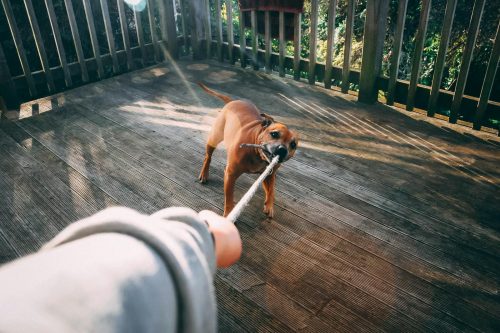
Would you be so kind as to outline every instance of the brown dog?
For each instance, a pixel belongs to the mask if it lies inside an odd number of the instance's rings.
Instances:
[[[226,104],[217,117],[210,132],[206,148],[206,154],[199,178],[202,184],[208,180],[211,157],[219,142],[224,141],[227,151],[227,162],[224,179],[224,216],[228,215],[234,206],[234,188],[237,178],[244,173],[260,173],[264,171],[271,157],[279,155],[279,162],[284,162],[294,155],[298,142],[297,136],[283,124],[275,121],[272,117],[259,112],[255,105],[247,101],[237,100],[233,101],[230,97],[220,94],[199,83],[206,92],[223,100]],[[276,172],[280,165],[278,164],[264,181],[263,186],[265,193],[264,211],[269,217],[273,217],[274,193],[274,188]],[[265,149],[240,147],[241,144],[260,144]]]

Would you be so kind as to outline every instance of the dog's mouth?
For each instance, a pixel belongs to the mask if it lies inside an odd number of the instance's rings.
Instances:
[[[285,161],[288,155],[288,151],[285,146],[279,145],[262,144],[262,149],[260,150],[261,154],[261,158],[263,154],[264,156],[263,160],[265,160],[269,163],[275,156],[279,156],[279,158],[278,162],[281,163]]]

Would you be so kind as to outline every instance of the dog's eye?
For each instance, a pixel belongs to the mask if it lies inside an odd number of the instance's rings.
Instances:
[[[280,133],[278,131],[274,131],[270,133],[270,134],[272,138],[277,139],[280,137]]]
[[[291,141],[290,145],[291,149],[295,149],[297,145],[295,140],[294,140],[292,141]]]

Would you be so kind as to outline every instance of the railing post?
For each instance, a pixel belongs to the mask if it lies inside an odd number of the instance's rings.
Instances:
[[[204,23],[208,14],[204,5],[204,1],[196,0],[188,0],[189,4],[190,15],[191,35],[191,45],[193,52],[193,59],[203,59],[206,55],[203,51],[202,43],[206,38],[206,34],[204,30],[207,27]]]
[[[383,46],[387,16],[389,5],[389,0],[372,0],[367,2],[365,26],[364,27],[363,50],[362,64],[360,76],[358,101],[366,103],[373,103],[377,101],[378,92],[377,85],[377,79],[379,75],[381,67]]]
[[[18,107],[18,101],[17,92],[14,84],[12,80],[11,74],[9,69],[5,55],[1,43],[0,46],[0,95],[4,97],[7,107]]]
[[[179,55],[178,50],[177,34],[176,27],[175,17],[174,2],[173,0],[165,0],[165,9],[166,23],[167,43],[168,50],[170,54],[173,59],[177,59]]]

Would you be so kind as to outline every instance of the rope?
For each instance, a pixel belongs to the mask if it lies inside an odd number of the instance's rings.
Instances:
[[[231,222],[235,223],[238,218],[243,210],[249,203],[249,202],[256,192],[257,188],[270,173],[276,164],[278,164],[279,156],[275,156],[267,167],[264,171],[240,200],[227,217]]]

